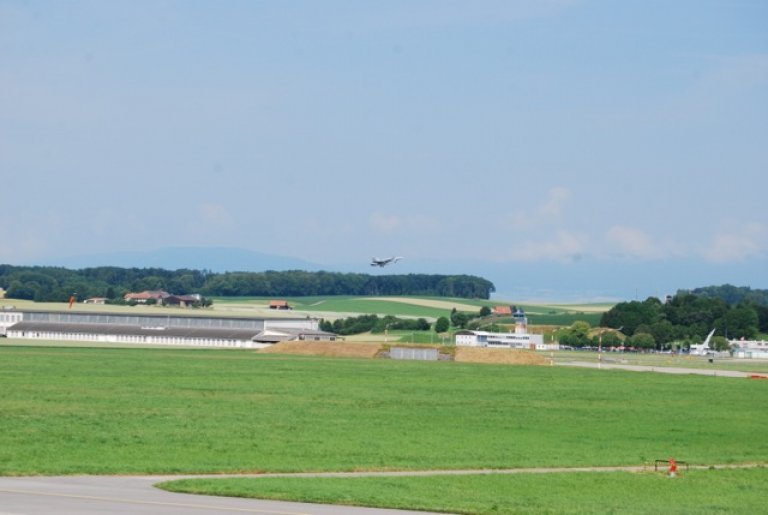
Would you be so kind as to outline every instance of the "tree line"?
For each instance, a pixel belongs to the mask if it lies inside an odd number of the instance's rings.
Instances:
[[[376,334],[382,334],[389,330],[429,331],[432,325],[424,318],[412,319],[404,319],[388,315],[381,318],[374,314],[369,315],[363,315],[341,319],[337,319],[333,321],[325,320],[321,320],[320,325],[320,329],[326,331],[335,333],[341,335],[351,335],[369,332]]]
[[[700,287],[689,291],[685,290],[678,290],[678,294],[690,293],[694,295],[720,299],[732,306],[742,303],[749,303],[757,305],[768,306],[768,290],[762,289],[753,289],[749,287],[739,287],[728,284],[723,285]]]
[[[333,320],[321,320],[320,325],[321,330],[332,332],[342,335],[350,335],[368,332],[375,334],[380,334],[390,330],[428,331],[434,329],[438,334],[448,331],[452,326],[457,329],[465,328],[470,324],[476,324],[474,328],[478,327],[476,320],[490,315],[491,311],[489,307],[483,305],[478,313],[462,312],[453,307],[449,317],[440,316],[432,326],[425,318],[411,319],[404,319],[389,315],[380,318],[374,314],[356,316]]]
[[[729,339],[754,339],[760,334],[768,333],[768,305],[759,303],[751,299],[743,299],[733,304],[715,296],[701,295],[683,291],[663,302],[653,296],[643,301],[621,302],[602,315],[600,326],[617,329],[627,336],[644,335],[641,339],[646,347],[667,348],[675,341],[685,345],[701,342],[713,328],[716,335]]]
[[[5,289],[7,298],[25,299],[43,302],[66,302],[74,293],[79,300],[91,297],[122,298],[126,293],[160,289],[176,295],[197,293],[207,297],[230,296],[287,297],[341,295],[422,295],[467,298],[489,299],[495,288],[492,282],[477,276],[416,274],[398,275],[376,275],[328,272],[288,271],[236,272],[214,273],[206,270],[146,268],[97,267],[74,270],[58,267],[0,265],[0,287]]]

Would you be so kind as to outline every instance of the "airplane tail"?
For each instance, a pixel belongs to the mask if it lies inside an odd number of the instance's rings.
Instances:
[[[712,330],[707,336],[702,345],[705,347],[703,348],[709,348],[709,345],[710,341],[716,330],[717,329],[712,329]]]

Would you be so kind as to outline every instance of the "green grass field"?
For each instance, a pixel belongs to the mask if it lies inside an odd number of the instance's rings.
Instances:
[[[357,470],[604,465],[639,464],[671,454],[698,464],[768,460],[768,442],[753,440],[768,424],[768,382],[706,377],[656,375],[550,367],[518,367],[453,363],[428,363],[261,355],[249,351],[94,349],[78,348],[0,347],[0,386],[4,392],[0,422],[1,473],[90,473]]]
[[[18,347],[0,345],[0,474],[128,474],[455,469],[640,465],[671,456],[698,465],[753,462],[768,463],[768,441],[759,438],[768,424],[768,381],[549,367],[523,367],[437,362],[432,363],[283,356],[236,350],[133,349]],[[605,482],[592,474],[554,476],[398,478],[336,481],[284,479],[235,487],[239,495],[268,495],[276,489],[291,498],[337,501],[470,513],[507,513],[519,510],[560,512],[571,501],[553,501],[542,494],[549,487],[577,498],[582,488],[636,485],[632,506],[657,506],[655,479],[631,474],[605,475]],[[700,500],[712,512],[719,506],[738,514],[753,505],[768,483],[765,470],[698,472],[685,476],[689,508],[707,483],[737,489],[739,500]],[[622,497],[614,492],[601,504],[582,495],[580,512],[616,511]],[[471,500],[425,495],[437,485],[458,492],[474,492]],[[525,500],[516,492],[519,484],[529,484]]]

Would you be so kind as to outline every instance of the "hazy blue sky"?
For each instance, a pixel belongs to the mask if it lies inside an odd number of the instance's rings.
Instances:
[[[550,288],[574,291],[610,279],[614,291],[650,293],[727,282],[765,288],[768,283],[768,4],[763,0],[531,1],[38,1],[0,0],[0,263],[31,264],[73,255],[182,246],[230,246],[294,257],[334,267],[392,254],[407,256],[391,272],[423,271],[433,261],[483,262],[517,277],[487,277],[496,282],[522,283],[523,277],[559,277]],[[482,265],[468,265],[464,272],[483,274]]]

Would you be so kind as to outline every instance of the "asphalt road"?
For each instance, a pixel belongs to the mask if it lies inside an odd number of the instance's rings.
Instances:
[[[49,477],[0,477],[0,515],[87,515],[91,514],[130,515],[178,515],[247,513],[269,515],[429,515],[429,512],[371,508],[193,495],[168,492],[153,487],[159,482],[187,477],[206,477],[207,476],[71,476]],[[484,474],[532,474],[623,471],[636,472],[651,470],[648,466],[616,466],[612,467],[594,467],[446,470],[383,472],[363,472],[264,474],[258,477],[280,476],[317,477],[406,476]],[[764,467],[765,463],[744,463],[746,464],[690,465],[691,469]],[[225,474],[207,477],[227,477]]]
[[[419,512],[287,502],[191,495],[167,492],[151,486],[161,481],[178,477],[65,476],[61,477],[0,477],[0,515],[86,515],[90,514],[131,515],[156,515],[223,514],[244,513],[268,515],[371,515],[402,514],[424,515],[425,512]]]

